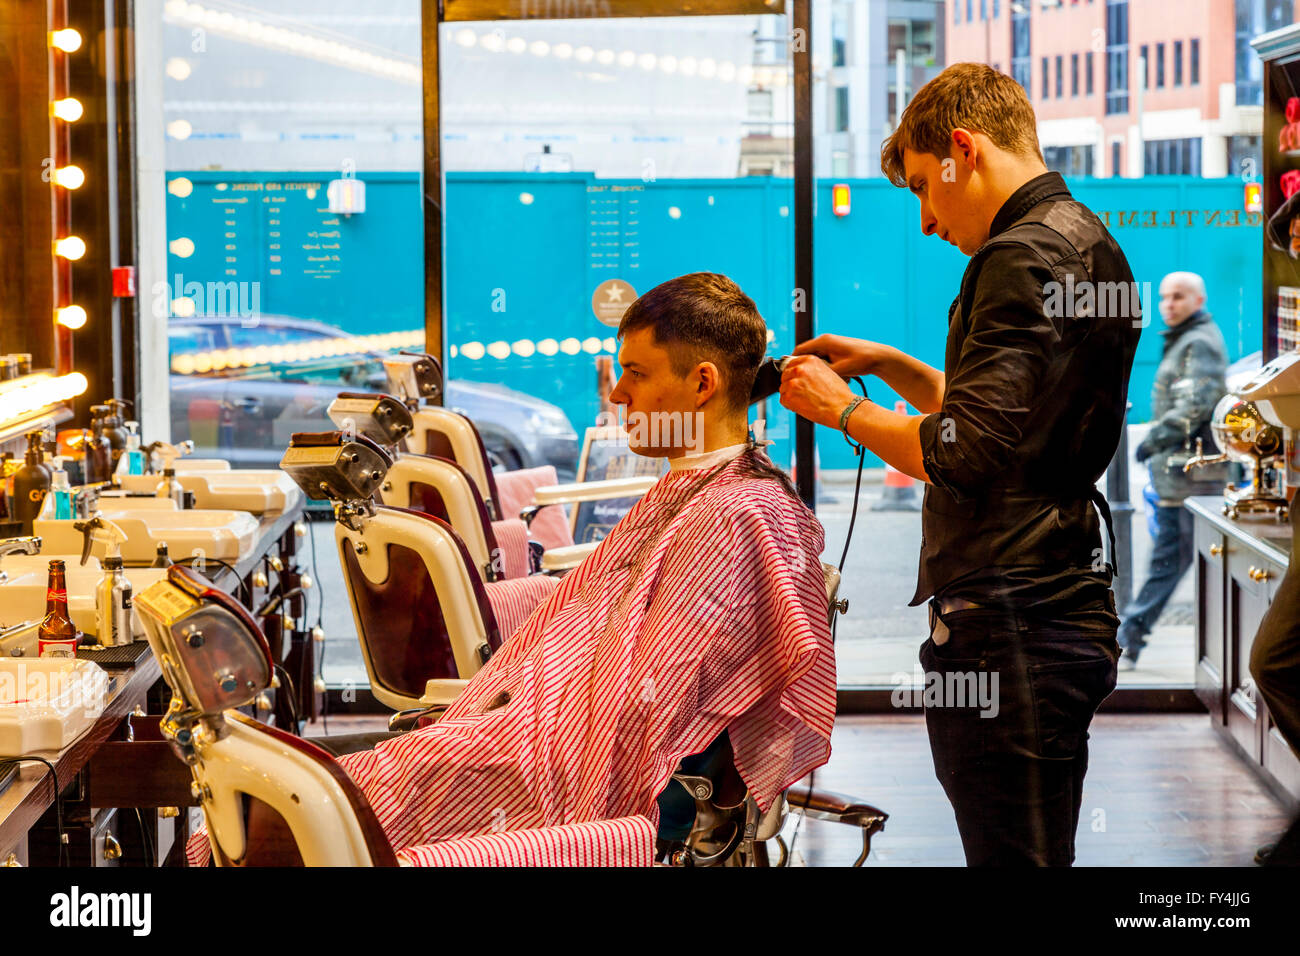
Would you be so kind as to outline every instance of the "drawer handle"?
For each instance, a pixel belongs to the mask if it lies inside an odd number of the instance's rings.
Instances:
[[[1213,544],[1209,547],[1209,554],[1214,557],[1222,555],[1224,549],[1221,545]]]
[[[1272,576],[1271,572],[1267,569],[1261,568],[1256,568],[1252,566],[1249,569],[1248,573],[1252,580],[1258,582],[1268,581]]]

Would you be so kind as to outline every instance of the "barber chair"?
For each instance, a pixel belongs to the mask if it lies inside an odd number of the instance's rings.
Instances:
[[[644,817],[496,834],[394,851],[364,794],[328,753],[309,742],[248,718],[234,708],[246,706],[271,683],[273,667],[268,643],[246,609],[194,572],[174,565],[166,577],[140,593],[136,601],[151,647],[173,696],[159,728],[193,775],[192,790],[201,802],[213,857],[220,866],[562,865],[649,865],[654,829]]]
[[[565,519],[560,506],[592,501],[641,496],[655,483],[657,477],[636,477],[558,485],[554,469],[548,466],[513,472],[494,471],[475,423],[455,411],[427,403],[443,393],[443,372],[436,358],[427,354],[403,352],[383,360],[391,393],[404,401],[411,413],[412,425],[404,440],[409,451],[450,460],[459,465],[478,489],[491,520],[496,521],[504,517],[523,517],[534,539],[543,547],[542,570],[559,573],[577,566],[595,547],[595,543],[573,544],[571,520]]]
[[[435,711],[450,704],[465,684],[559,582],[542,575],[485,583],[462,538],[444,521],[419,511],[375,504],[372,498],[394,463],[384,450],[365,436],[330,432],[294,434],[280,466],[308,495],[334,502],[335,537],[363,656],[375,698],[395,710]]]
[[[734,765],[729,741],[725,733],[703,753],[684,760],[659,801],[661,824],[656,846],[657,860],[671,866],[772,866],[766,844],[774,840],[781,851],[775,866],[784,867],[791,861],[781,834],[791,809],[808,817],[858,827],[863,845],[852,867],[860,867],[869,855],[872,836],[883,830],[889,814],[853,797],[805,786],[789,787],[764,814],[748,791]],[[847,610],[847,601],[838,600],[840,573],[835,566],[822,562],[831,624],[836,614]],[[674,820],[691,820],[688,834],[664,832],[672,828]]]

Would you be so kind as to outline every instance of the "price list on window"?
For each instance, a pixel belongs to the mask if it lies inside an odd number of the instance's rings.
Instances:
[[[640,263],[640,232],[644,186],[637,184],[611,184],[589,184],[587,191],[588,264],[592,288],[607,278],[620,277],[634,282]]]

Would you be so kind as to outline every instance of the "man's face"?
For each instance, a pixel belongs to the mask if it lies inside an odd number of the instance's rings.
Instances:
[[[631,451],[649,457],[675,457],[700,450],[697,445],[702,438],[702,406],[709,396],[702,394],[702,367],[714,368],[711,363],[698,363],[683,377],[674,372],[669,352],[656,343],[651,327],[630,331],[623,337],[618,357],[622,373],[610,395],[610,401],[625,408],[625,419]]]
[[[1166,278],[1160,285],[1160,311],[1163,319],[1169,327],[1176,327],[1201,308],[1204,303],[1204,297],[1198,295],[1183,282]]]
[[[988,224],[979,213],[980,204],[971,187],[971,171],[958,147],[953,145],[951,157],[943,159],[933,154],[904,149],[903,164],[909,188],[920,200],[921,226],[924,235],[937,234],[946,241],[956,246],[967,256],[973,255],[988,237]]]

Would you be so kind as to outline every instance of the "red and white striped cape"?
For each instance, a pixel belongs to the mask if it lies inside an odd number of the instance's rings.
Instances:
[[[750,451],[718,468],[670,472],[657,483],[490,660],[438,723],[340,760],[365,793],[395,849],[487,834],[641,815],[657,822],[656,798],[682,758],[702,751],[727,729],[737,768],[764,811],[782,790],[828,759],[835,704],[835,668],[820,559],[824,534],[815,516],[770,478],[749,475]]]

